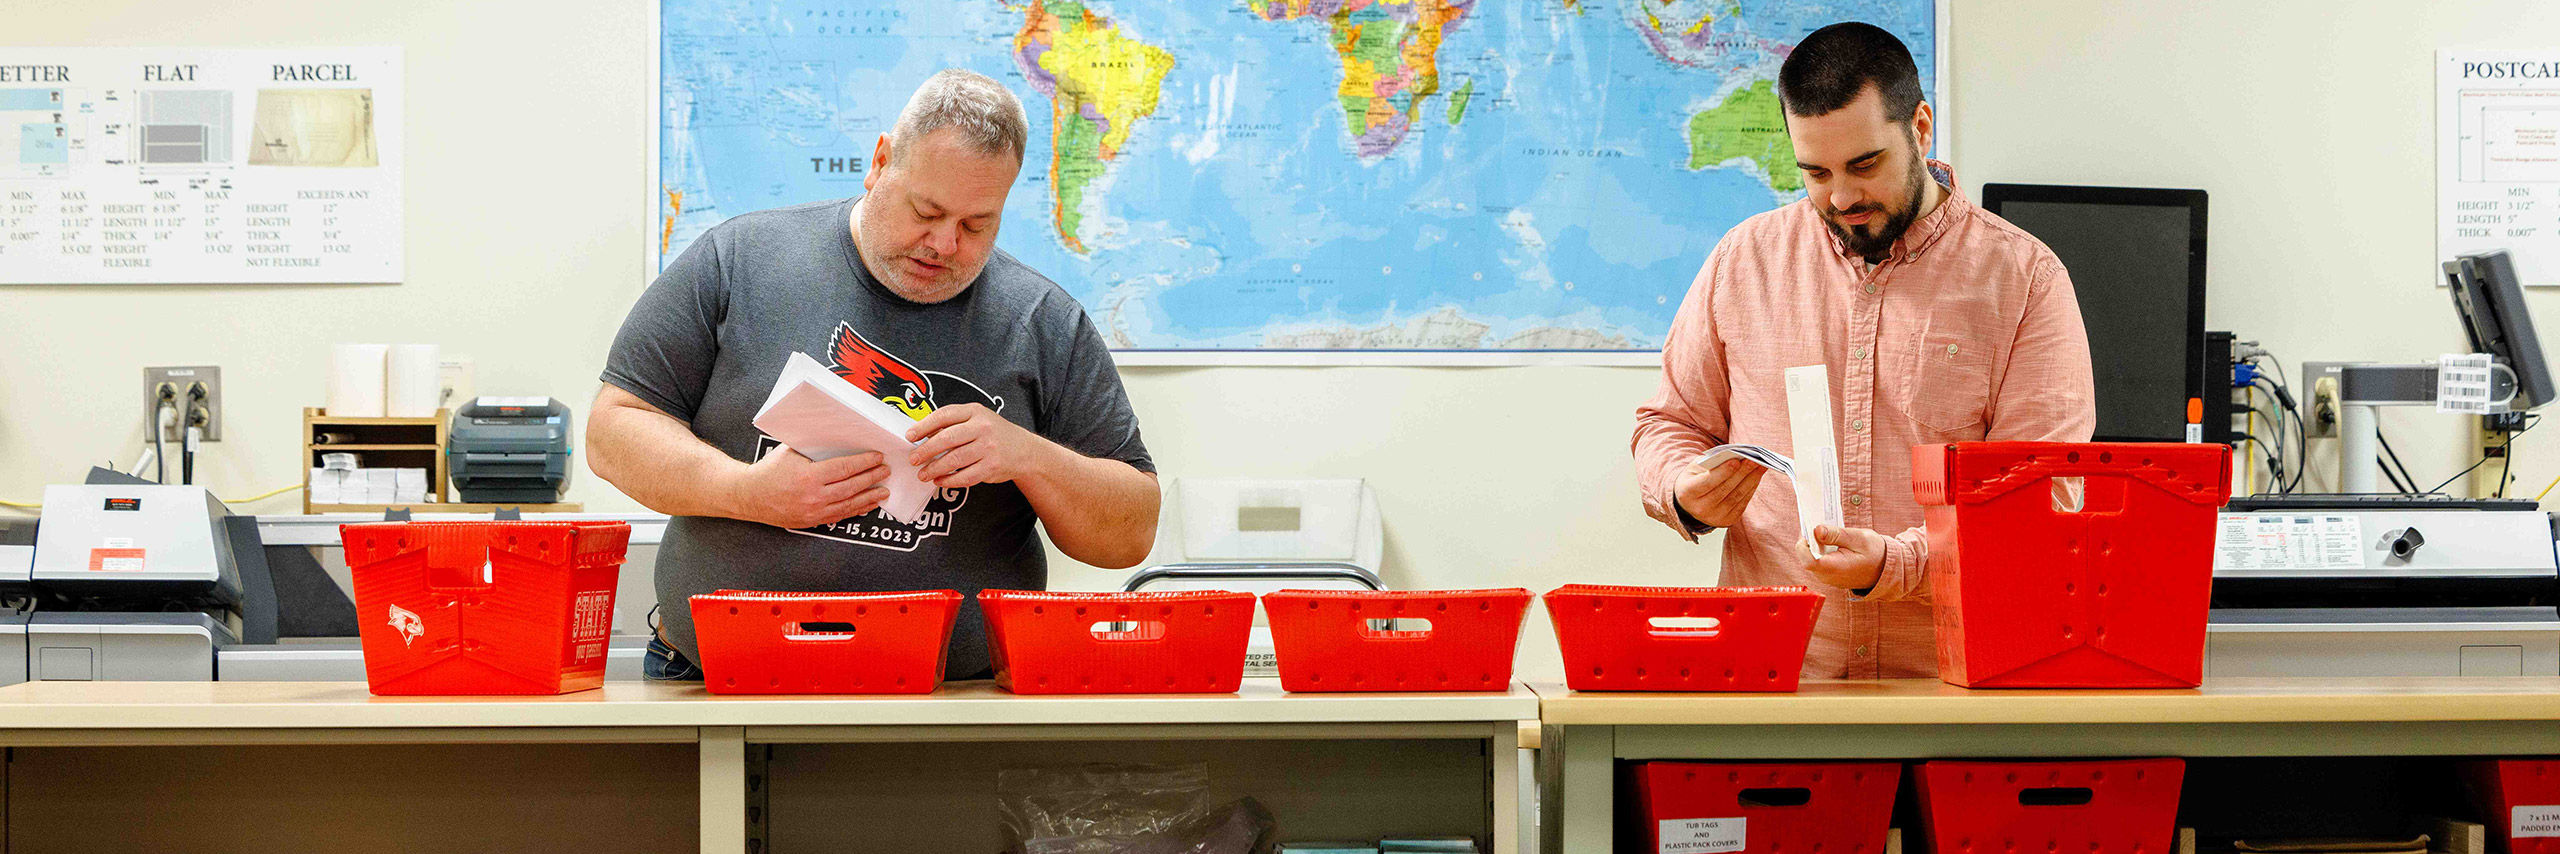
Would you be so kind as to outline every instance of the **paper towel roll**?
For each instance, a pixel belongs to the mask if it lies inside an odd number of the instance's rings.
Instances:
[[[328,415],[334,417],[382,417],[385,412],[385,373],[389,347],[381,344],[340,344],[333,346],[325,408]]]
[[[440,396],[440,353],[437,344],[402,344],[391,347],[387,356],[386,381],[387,394],[386,415],[398,418],[423,418],[435,415]]]

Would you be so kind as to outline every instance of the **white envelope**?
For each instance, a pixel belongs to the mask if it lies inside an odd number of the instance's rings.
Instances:
[[[909,454],[917,446],[903,437],[916,422],[880,400],[869,396],[804,353],[792,353],[769,398],[753,420],[754,427],[815,462],[871,451],[882,452],[890,473],[883,484],[891,495],[881,506],[882,512],[901,523],[914,524],[939,488],[916,478],[919,467],[908,464]]]
[[[1813,530],[1816,525],[1845,527],[1839,466],[1833,430],[1833,410],[1829,393],[1827,369],[1823,364],[1789,368],[1784,374],[1794,455],[1794,483],[1804,543],[1815,557],[1821,556],[1827,549],[1814,543]]]

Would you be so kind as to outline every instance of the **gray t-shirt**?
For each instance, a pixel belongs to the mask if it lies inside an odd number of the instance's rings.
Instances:
[[[751,462],[778,444],[751,425],[792,351],[803,352],[919,419],[933,409],[975,402],[1075,452],[1155,471],[1107,347],[1085,311],[1062,288],[1000,250],[961,295],[940,304],[911,303],[881,285],[860,262],[849,230],[853,199],[758,211],[734,218],[698,238],[640,297],[614,341],[601,379],[690,424],[696,436],[735,459]],[[942,491],[915,525],[902,524],[876,511],[819,528],[792,530],[726,518],[674,517],[659,550],[655,574],[663,635],[676,648],[699,662],[688,597],[721,589],[851,592],[957,589],[972,597],[957,621],[946,667],[951,679],[982,675],[991,662],[975,594],[984,588],[1044,589],[1046,552],[1034,532],[1035,514],[1017,486],[997,483]]]

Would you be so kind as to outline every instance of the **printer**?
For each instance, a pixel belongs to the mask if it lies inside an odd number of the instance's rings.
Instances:
[[[459,502],[478,504],[556,503],[569,483],[572,423],[569,407],[553,398],[481,396],[474,399],[454,414],[447,439],[448,468]]]
[[[37,518],[15,517],[0,518],[0,589],[24,588],[31,579],[37,530],[39,522]]]
[[[273,639],[272,599],[252,520],[235,516],[203,487],[129,482],[47,486],[29,573],[33,607],[0,614],[0,683],[10,679],[182,681],[213,680],[217,649],[241,640],[244,633]],[[23,656],[7,648],[10,619],[22,624]]]
[[[2560,555],[2554,551],[2555,521],[2531,500],[2366,494],[2237,498],[2222,512],[2214,566],[2206,661],[2207,676],[2560,676]]]

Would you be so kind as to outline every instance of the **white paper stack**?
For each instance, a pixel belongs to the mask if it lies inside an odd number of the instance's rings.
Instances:
[[[310,469],[309,499],[313,504],[418,504],[427,502],[429,489],[429,470],[422,468],[344,468],[322,467]]]
[[[422,468],[394,468],[395,503],[410,504],[424,503],[427,499],[428,485],[427,470]]]
[[[882,451],[890,472],[884,484],[890,494],[880,510],[901,523],[914,524],[938,488],[917,478],[918,467],[908,464],[908,454],[916,447],[903,436],[916,422],[884,402],[860,390],[807,355],[792,353],[766,402],[752,421],[756,428],[815,462],[870,451]]]
[[[312,503],[319,504],[338,504],[347,503],[343,496],[343,485],[345,481],[346,470],[322,467],[310,469],[308,500]]]

